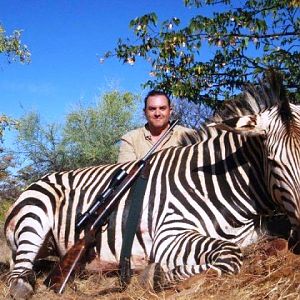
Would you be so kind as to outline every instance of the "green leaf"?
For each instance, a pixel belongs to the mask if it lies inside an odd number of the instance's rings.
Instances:
[[[119,43],[113,51],[110,57],[116,56],[123,61],[138,55],[146,60],[153,67],[152,76],[144,85],[153,88],[157,87],[169,92],[174,92],[177,96],[193,101],[215,105],[215,101],[236,93],[240,90],[244,82],[257,81],[257,72],[261,72],[268,67],[275,65],[289,76],[289,84],[299,90],[298,79],[300,75],[299,64],[299,7],[289,5],[291,1],[267,0],[269,1],[255,0],[241,1],[232,6],[229,1],[202,0],[184,0],[184,5],[189,7],[183,8],[182,17],[185,13],[183,9],[189,9],[193,16],[186,26],[181,25],[179,16],[158,23],[157,14],[151,13],[134,19],[132,23],[135,34],[135,39]],[[146,25],[146,30],[137,30],[136,25]],[[213,5],[214,14],[205,13],[210,9],[209,5]],[[204,8],[199,10],[200,5]]]

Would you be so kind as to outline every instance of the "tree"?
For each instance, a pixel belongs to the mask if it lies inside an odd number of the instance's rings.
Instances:
[[[30,112],[19,120],[18,139],[17,137],[19,149],[18,156],[24,158],[22,164],[24,167],[20,170],[19,175],[20,178],[25,181],[34,181],[46,173],[53,171],[61,171],[65,166],[67,160],[66,155],[65,146],[62,139],[61,132],[61,125],[53,123],[46,125],[42,123],[40,115],[35,112]]]
[[[90,107],[86,108],[80,107],[75,111],[68,115],[66,125],[64,129],[64,138],[72,158],[72,165],[76,167],[116,162],[117,157],[118,147],[118,142],[123,134],[133,127],[131,123],[135,106],[135,102],[136,96],[130,93],[121,93],[118,91],[113,91],[103,95],[102,99],[96,107]]]
[[[16,182],[9,169],[16,166],[16,161],[13,153],[9,151],[3,147],[3,134],[5,129],[10,128],[16,128],[18,122],[10,117],[1,114],[0,119],[0,199],[15,199],[20,189],[20,183]],[[27,46],[21,43],[21,30],[15,30],[12,35],[6,37],[4,28],[0,23],[0,54],[5,54],[8,58],[8,62],[20,61],[22,63],[30,63],[30,52],[27,47]]]
[[[173,110],[172,115],[172,119],[178,119],[180,124],[187,127],[192,128],[196,130],[200,129],[201,125],[210,117],[211,117],[213,112],[211,108],[208,106],[201,103],[197,103],[189,101],[185,99],[176,99],[172,101]]]
[[[184,0],[184,5],[195,9],[195,15],[185,27],[179,18],[175,17],[159,23],[156,13],[150,13],[132,20],[130,24],[135,36],[134,43],[129,38],[125,41],[120,39],[115,49],[106,53],[103,58],[115,56],[126,63],[134,64],[139,57],[151,62],[153,79],[145,83],[145,87],[161,89],[176,97],[207,104],[214,107],[218,100],[222,100],[238,93],[245,82],[255,81],[262,72],[271,67],[284,72],[286,85],[293,91],[299,94],[300,90],[299,84],[300,76],[300,47],[299,40],[300,34],[299,1],[293,0],[252,0],[235,2],[232,4],[230,0]],[[201,10],[207,12],[210,5],[214,12],[206,15],[196,14]]]
[[[22,187],[22,182],[18,181],[12,173],[10,169],[16,167],[16,161],[14,156],[12,152],[0,147],[0,207],[1,205],[2,200],[6,199],[7,200],[11,200],[16,199]],[[1,212],[1,207],[0,210]]]
[[[18,124],[17,120],[12,119],[12,118],[5,115],[0,115],[0,143],[4,142],[3,141],[3,135],[5,128],[16,128]]]
[[[66,116],[66,120],[63,125],[55,123],[47,124],[43,123],[40,116],[35,112],[31,112],[27,114],[19,120],[18,137],[18,156],[24,158],[24,161],[20,162],[23,166],[18,172],[18,177],[21,182],[31,183],[47,173],[57,171],[68,170],[88,166],[107,163],[112,163],[116,161],[118,149],[118,142],[120,138],[125,132],[133,127],[131,121],[134,110],[136,97],[130,93],[121,93],[117,91],[114,91],[105,93],[96,106],[84,107],[80,106],[75,109]]]
[[[4,27],[0,23],[0,54],[6,54],[8,57],[8,61],[10,62],[19,60],[22,63],[29,63],[31,54],[29,50],[26,45],[22,44],[21,39],[21,30],[15,30],[12,35],[8,36],[5,35],[5,31]],[[18,123],[8,116],[2,115],[0,118],[0,142],[2,142],[3,134],[5,128],[8,127],[14,126]]]
[[[15,182],[15,181],[11,173],[10,168],[14,168],[16,165],[16,160],[12,152],[8,150],[4,147],[3,134],[5,129],[17,128],[18,122],[15,120],[4,115],[1,115],[0,118],[0,200],[5,198],[6,199],[13,199],[17,195],[18,189],[19,184]]]
[[[31,55],[29,50],[25,44],[22,44],[21,39],[21,35],[22,31],[20,30],[14,30],[12,35],[8,36],[5,35],[5,31],[4,27],[0,24],[0,54],[6,54],[8,57],[9,62],[15,61],[19,61],[23,63],[29,63]]]

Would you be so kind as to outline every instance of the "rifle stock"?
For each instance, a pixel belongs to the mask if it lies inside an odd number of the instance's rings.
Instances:
[[[61,262],[56,265],[50,273],[44,282],[44,284],[57,293],[61,294],[70,278],[74,272],[79,263],[85,255],[87,250],[90,245],[87,245],[85,239],[83,238],[77,241],[67,252],[61,261]]]
[[[62,293],[67,283],[75,271],[79,263],[82,262],[87,253],[87,252],[94,243],[97,232],[102,226],[106,224],[110,215],[116,208],[121,198],[132,185],[137,177],[139,176],[149,157],[155,150],[166,136],[176,124],[177,120],[171,124],[171,125],[167,132],[157,141],[144,157],[135,164],[128,174],[121,168],[120,179],[117,179],[117,184],[114,184],[113,189],[110,187],[101,194],[99,198],[85,214],[81,215],[79,220],[75,225],[76,230],[81,230],[83,225],[88,226],[89,230],[86,234],[86,236],[77,240],[73,246],[69,249],[59,263],[56,264],[43,283],[56,292],[60,294]]]

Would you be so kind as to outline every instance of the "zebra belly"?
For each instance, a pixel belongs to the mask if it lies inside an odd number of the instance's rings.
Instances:
[[[102,271],[106,272],[115,271],[119,269],[119,260],[122,247],[122,241],[121,230],[116,231],[116,234],[114,240],[110,240],[109,241],[110,237],[107,230],[101,233],[101,241],[100,254],[96,249],[95,251],[97,254],[94,260],[86,266],[86,270],[97,271]],[[148,263],[149,253],[152,246],[152,241],[147,234],[149,230],[141,230],[142,234],[140,239],[143,240],[143,248],[142,246],[137,238],[135,236],[132,247],[131,264],[131,268],[137,271],[145,268]]]
[[[111,272],[119,270],[119,264],[117,260],[111,261],[106,260],[103,256],[103,258],[97,256],[93,261],[88,264],[87,264],[85,269],[88,271],[95,272]],[[132,255],[131,260],[131,268],[135,270],[136,271],[140,271],[144,269],[148,264],[147,258],[145,256],[137,255]]]

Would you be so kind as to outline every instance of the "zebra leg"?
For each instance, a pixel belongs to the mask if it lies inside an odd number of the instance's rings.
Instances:
[[[201,254],[198,260],[198,264],[189,264],[177,265],[173,268],[167,271],[166,276],[168,282],[174,282],[183,280],[207,270],[211,269],[216,271],[219,276],[223,274],[238,274],[242,265],[242,261],[243,257],[240,248],[235,244],[228,241],[224,241],[210,238],[205,238],[206,240],[210,239],[210,245],[209,249],[205,252]]]
[[[11,268],[10,274],[8,276],[8,282],[12,298],[19,300],[28,299],[32,296],[36,278],[33,269],[34,262],[46,239],[47,235],[50,230],[50,227],[47,221],[48,219],[45,213],[42,215],[40,210],[39,214],[35,214],[32,212],[24,212],[21,217],[19,216],[10,220],[10,221],[6,226],[5,230],[7,241],[12,251]]]
[[[160,252],[158,247],[156,250],[156,256],[152,258],[157,262],[149,265],[144,271],[141,276],[141,284],[155,290],[159,290],[171,284],[187,279],[192,276],[208,270],[215,270],[219,275],[226,274],[235,274],[239,272],[242,265],[242,254],[240,248],[232,242],[220,240],[208,237],[204,237],[198,234],[190,233],[185,232],[185,233],[175,238],[171,243],[171,245],[167,246],[164,251]]]

